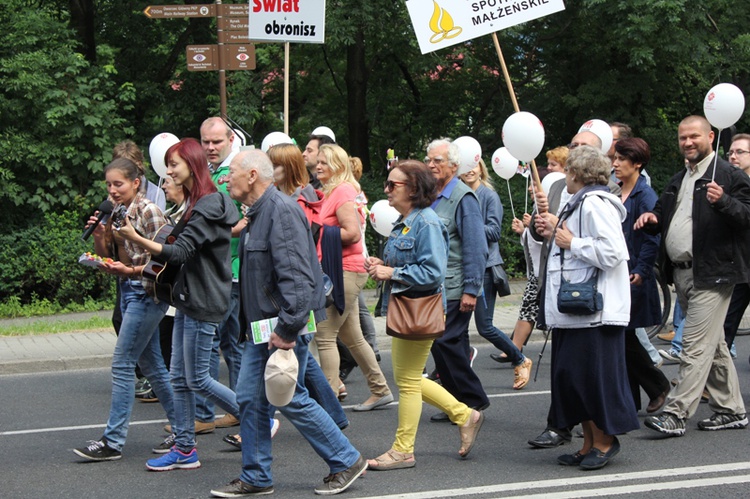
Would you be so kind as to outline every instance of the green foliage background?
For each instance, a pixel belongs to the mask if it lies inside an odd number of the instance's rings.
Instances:
[[[186,71],[185,45],[217,43],[215,19],[148,19],[142,12],[149,0],[5,0],[0,7],[0,182],[0,236],[2,240],[0,299],[12,296],[28,302],[32,297],[83,301],[86,296],[106,296],[109,283],[85,269],[67,265],[87,246],[77,242],[84,220],[106,195],[100,178],[115,143],[130,137],[146,151],[152,137],[163,131],[196,138],[201,121],[219,111],[217,73]],[[723,0],[569,0],[564,11],[497,33],[521,108],[537,115],[546,126],[546,149],[567,143],[583,121],[592,118],[626,122],[651,145],[653,160],[648,170],[658,191],[681,164],[676,145],[676,124],[687,114],[701,114],[704,93],[718,82],[732,82],[747,92],[750,73],[750,12],[740,3]],[[399,157],[423,158],[425,144],[436,137],[470,135],[478,139],[488,159],[501,144],[500,128],[513,109],[493,44],[488,36],[430,54],[420,54],[403,0],[328,0],[325,45],[291,45],[289,133],[303,146],[312,128],[323,123],[334,130],[341,145],[364,161],[366,172],[364,185],[372,203],[382,196],[386,149],[394,148]],[[227,71],[228,113],[259,143],[268,132],[283,129],[283,45],[258,43],[256,71]],[[511,204],[504,180],[494,178],[506,211],[502,252],[511,273],[524,274],[517,237],[510,232]],[[516,213],[523,211],[525,182],[519,177],[509,181]],[[41,255],[47,253],[60,272],[47,271]],[[736,128],[748,131],[746,114]],[[373,252],[377,242],[372,234],[367,237]]]

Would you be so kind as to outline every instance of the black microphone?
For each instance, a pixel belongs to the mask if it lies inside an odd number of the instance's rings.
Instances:
[[[85,241],[89,238],[99,224],[106,221],[106,220],[112,212],[114,207],[111,201],[107,199],[100,204],[98,208],[98,214],[96,223],[93,224],[87,228],[81,237],[82,240]]]

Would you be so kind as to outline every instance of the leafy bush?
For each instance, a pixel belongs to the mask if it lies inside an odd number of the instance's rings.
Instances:
[[[65,211],[61,213],[46,213],[42,226],[33,226],[0,236],[0,246],[5,249],[0,255],[0,274],[4,277],[0,282],[0,300],[9,311],[20,306],[35,303],[40,310],[60,311],[73,304],[82,305],[93,300],[111,302],[114,295],[114,280],[107,275],[76,263],[78,256],[85,251],[91,251],[91,242],[85,243],[80,238],[82,224],[79,214]]]

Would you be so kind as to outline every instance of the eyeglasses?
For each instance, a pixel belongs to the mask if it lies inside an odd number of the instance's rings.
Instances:
[[[750,153],[750,151],[749,151],[738,149],[734,150],[729,150],[728,152],[728,156],[733,156],[731,155],[740,156]]]
[[[439,165],[447,161],[447,159],[439,157],[433,158],[425,157],[425,164],[428,164],[433,163],[437,165]]]
[[[407,185],[407,182],[397,181],[386,180],[384,183],[384,189],[387,190],[392,190],[397,186],[403,185]]]

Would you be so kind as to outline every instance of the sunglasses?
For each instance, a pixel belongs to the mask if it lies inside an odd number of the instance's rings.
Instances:
[[[384,189],[387,190],[392,190],[397,186],[403,185],[407,185],[407,182],[397,181],[386,180],[384,183]]]

